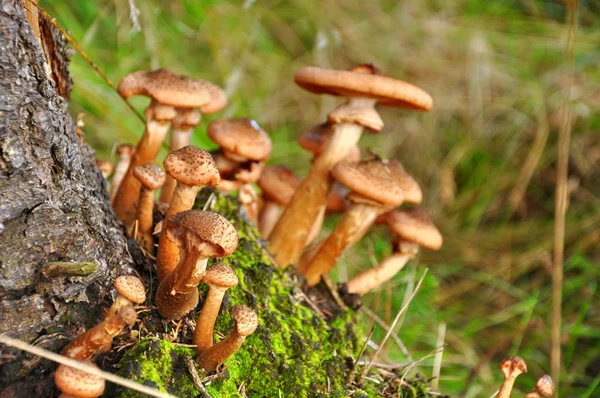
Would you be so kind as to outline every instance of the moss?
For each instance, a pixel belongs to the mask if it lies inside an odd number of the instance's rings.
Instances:
[[[205,384],[207,392],[214,397],[239,397],[238,389],[251,397],[314,397],[321,396],[338,397],[360,392],[348,384],[347,379],[361,346],[361,337],[356,322],[357,316],[351,309],[340,313],[335,318],[326,321],[299,300],[298,287],[292,275],[273,266],[256,230],[244,220],[235,201],[217,194],[211,208],[229,219],[238,230],[239,240],[238,249],[229,257],[222,260],[236,270],[240,281],[238,286],[228,291],[215,327],[223,335],[229,334],[233,326],[229,313],[230,308],[237,304],[244,304],[256,310],[259,316],[259,326],[254,334],[248,337],[239,351],[225,363],[225,369],[219,377]],[[195,357],[193,350],[165,341],[151,339],[143,342],[124,357],[120,371],[122,375],[182,397],[198,395],[186,365],[187,359]],[[120,391],[118,395],[129,397],[137,395]],[[371,396],[373,391],[367,388],[364,393]]]

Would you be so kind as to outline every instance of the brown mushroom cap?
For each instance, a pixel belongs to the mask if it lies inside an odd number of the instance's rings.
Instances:
[[[256,121],[245,118],[235,118],[231,119],[216,120],[210,123],[207,128],[208,136],[223,149],[250,160],[259,161],[267,160],[272,150],[272,143],[270,138],[266,132],[260,127]]]
[[[55,383],[58,389],[65,394],[77,397],[88,398],[93,398],[98,397],[104,393],[105,387],[105,380],[101,377],[95,376],[81,370],[64,365],[60,365],[57,369],[55,375]],[[86,364],[96,366],[90,361],[85,361]]]
[[[282,165],[270,165],[265,167],[258,182],[258,184],[266,198],[280,205],[287,205],[291,200],[297,188],[300,184],[300,180],[292,170]]]
[[[336,180],[353,191],[370,200],[376,201],[383,205],[393,207],[399,206],[403,201],[403,192],[392,176],[391,172],[385,163],[376,159],[374,160],[364,160],[358,163],[344,162],[339,163],[332,169],[331,174]]]
[[[258,325],[258,317],[255,311],[243,305],[235,305],[231,310],[231,317],[235,320],[236,324],[236,328],[238,335],[243,336],[247,336],[253,333],[256,329]]]
[[[444,242],[441,234],[437,228],[433,223],[427,211],[421,208],[398,209],[387,213],[386,221],[391,230],[402,239],[417,243],[422,246],[435,250],[439,250]]]
[[[524,359],[518,356],[510,356],[502,361],[499,366],[506,378],[516,377],[521,374],[527,372],[527,368],[526,363]]]
[[[120,156],[130,156],[133,154],[134,150],[134,146],[130,144],[122,144],[116,147],[116,153]]]
[[[193,79],[188,77],[177,75],[165,69],[160,69],[153,71],[137,71],[126,76],[119,82],[118,89],[119,94],[126,98],[136,95],[145,95],[150,97],[162,104],[177,107],[199,108],[203,114],[208,114],[220,111],[227,105],[227,98],[225,92],[219,87],[209,82],[199,79]]]
[[[133,174],[140,182],[145,188],[153,191],[158,189],[164,184],[166,176],[165,172],[159,167],[151,163],[147,163],[134,168]]]
[[[395,160],[391,160],[388,164],[393,176],[397,182],[400,186],[404,194],[405,201],[410,203],[419,204],[422,202],[423,196],[422,190],[417,182],[411,175],[407,173],[402,165],[399,161]]]
[[[115,279],[114,283],[114,287],[121,296],[134,303],[139,304],[143,303],[146,299],[145,290],[143,283],[140,279],[134,276],[130,275],[121,275]]]
[[[196,186],[210,185],[215,186],[219,184],[220,180],[220,176],[213,158],[209,152],[193,146],[186,146],[173,152],[166,157],[163,164],[167,173],[176,180],[187,185]]]
[[[114,170],[114,166],[110,161],[106,160],[98,160],[96,163],[97,168],[101,171],[103,175],[109,176],[113,171]]]
[[[535,390],[543,397],[552,397],[554,394],[556,388],[554,383],[552,379],[549,375],[543,375],[536,383]]]
[[[304,89],[313,93],[349,97],[363,97],[375,99],[380,105],[421,110],[430,110],[433,104],[431,96],[421,88],[406,82],[392,78],[375,74],[368,70],[357,69],[345,71],[341,70],[332,70],[315,67],[305,67],[297,71],[294,77],[295,82]],[[368,67],[363,64],[363,68]]]
[[[208,285],[215,285],[228,288],[233,287],[238,285],[238,278],[234,270],[229,266],[225,264],[221,263],[216,263],[208,268],[203,278],[202,277],[202,282]]]
[[[213,212],[197,210],[190,210],[175,214],[169,219],[167,227],[176,240],[186,234],[192,234],[195,238],[211,245],[212,250],[209,256],[219,258],[228,256],[236,249],[238,242],[237,231],[229,221],[219,214]]]

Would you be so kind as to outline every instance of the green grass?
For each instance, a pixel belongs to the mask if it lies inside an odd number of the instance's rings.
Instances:
[[[207,116],[195,135],[194,143],[205,148],[215,147],[205,136],[205,123],[216,118],[243,116],[255,118],[272,136],[274,143],[273,163],[286,163],[302,174],[308,170],[310,157],[294,143],[300,132],[321,121],[338,100],[306,93],[293,84],[293,71],[308,65],[343,68],[371,61],[389,75],[415,83],[429,91],[435,99],[435,109],[426,114],[394,109],[380,109],[386,126],[382,134],[363,137],[361,147],[383,147],[388,156],[400,159],[421,184],[425,193],[424,205],[431,209],[446,239],[443,249],[436,253],[426,252],[385,287],[364,297],[366,304],[388,323],[401,306],[407,288],[415,284],[424,267],[430,267],[430,275],[403,320],[399,335],[415,360],[435,349],[438,324],[447,323],[440,391],[453,396],[491,396],[503,378],[497,364],[506,355],[519,354],[528,361],[530,372],[518,379],[516,388],[524,394],[549,367],[553,220],[559,109],[567,92],[564,49],[566,40],[565,10],[562,1],[478,1],[472,0],[407,2],[319,1],[180,1],[136,0],[142,32],[132,29],[128,1],[103,2],[41,1],[40,5],[49,11],[114,82],[131,71],[161,67],[214,82],[227,89],[231,104],[220,114]],[[572,188],[567,216],[563,324],[563,368],[561,396],[593,397],[600,393],[598,370],[585,370],[600,353],[600,301],[597,294],[600,228],[600,98],[598,91],[600,52],[599,12],[594,2],[581,2],[578,31],[574,49],[575,85],[571,102],[574,117],[569,176]],[[96,149],[98,158],[116,160],[112,151],[116,144],[136,141],[144,126],[79,55],[72,58],[71,71],[75,86],[69,110],[73,116],[85,111],[85,138]],[[367,238],[344,256],[337,273],[343,278],[381,259],[389,250],[386,230],[376,227]],[[406,361],[396,346],[390,341],[384,354],[391,361]],[[416,368],[427,378],[431,373],[431,357]],[[131,102],[141,111],[147,101],[135,98]],[[373,339],[378,343],[384,334],[377,326]],[[479,368],[467,384],[471,369]]]

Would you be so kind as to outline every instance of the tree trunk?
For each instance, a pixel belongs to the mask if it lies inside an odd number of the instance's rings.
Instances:
[[[0,0],[0,331],[47,348],[60,347],[75,336],[77,332],[94,324],[101,314],[102,305],[97,305],[108,298],[113,278],[120,273],[132,273],[132,261],[126,250],[126,242],[109,204],[105,181],[96,167],[93,151],[77,133],[76,128],[68,113],[64,97],[68,97],[70,82],[66,71],[67,49],[66,43],[51,25],[39,18],[34,30],[30,22],[36,23],[35,9],[31,9],[29,21],[23,4],[16,0]],[[53,387],[48,376],[49,362],[35,359],[24,362],[22,352],[0,349],[0,396],[45,396]],[[44,273],[48,262],[71,262],[90,261],[97,264],[97,270],[88,276],[51,276]]]

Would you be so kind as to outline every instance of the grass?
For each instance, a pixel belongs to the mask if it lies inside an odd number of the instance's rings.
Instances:
[[[439,323],[447,324],[439,390],[452,396],[491,396],[503,378],[497,367],[503,357],[517,353],[527,360],[530,372],[517,380],[516,389],[524,394],[543,373],[550,373],[551,297],[554,203],[557,178],[558,132],[562,122],[560,110],[567,97],[573,120],[567,189],[569,201],[566,215],[562,323],[562,349],[561,396],[596,397],[600,392],[598,372],[600,345],[600,302],[597,294],[600,228],[600,99],[597,83],[600,79],[600,9],[593,1],[580,2],[579,25],[573,48],[574,86],[569,85],[565,52],[568,28],[562,1],[478,1],[472,0],[405,2],[382,0],[377,2],[316,0],[264,1],[134,1],[140,13],[136,20],[142,31],[135,30],[127,0],[84,2],[39,2],[71,34],[90,57],[115,82],[131,71],[161,67],[217,83],[227,90],[231,102],[224,112],[206,117],[206,122],[222,117],[245,116],[255,118],[271,135],[275,144],[271,163],[285,163],[301,174],[308,170],[310,157],[294,141],[302,130],[320,122],[339,100],[305,93],[293,84],[293,72],[303,65],[344,68],[371,61],[389,75],[415,83],[433,94],[435,109],[426,114],[394,109],[380,109],[386,126],[382,134],[363,137],[361,148],[380,147],[391,157],[398,158],[421,183],[425,193],[424,205],[432,210],[446,240],[440,252],[426,252],[387,285],[365,297],[366,305],[388,324],[408,296],[424,266],[430,269],[423,287],[400,322],[399,335],[415,360],[429,354],[436,346]],[[112,149],[119,143],[136,141],[144,126],[80,56],[74,55],[70,69],[75,84],[69,110],[73,116],[84,111],[86,140],[96,149],[98,158],[116,160]],[[386,231],[378,227],[345,256],[337,271],[341,280],[382,259],[390,250]],[[406,360],[396,345],[388,341],[383,357],[398,363]],[[204,121],[193,139],[196,145],[206,148],[215,147],[206,137]],[[433,358],[427,358],[415,369],[426,377],[431,376]],[[373,340],[379,342],[386,332],[376,325]],[[131,102],[141,111],[147,101],[135,98]],[[375,322],[367,318],[367,333]]]

